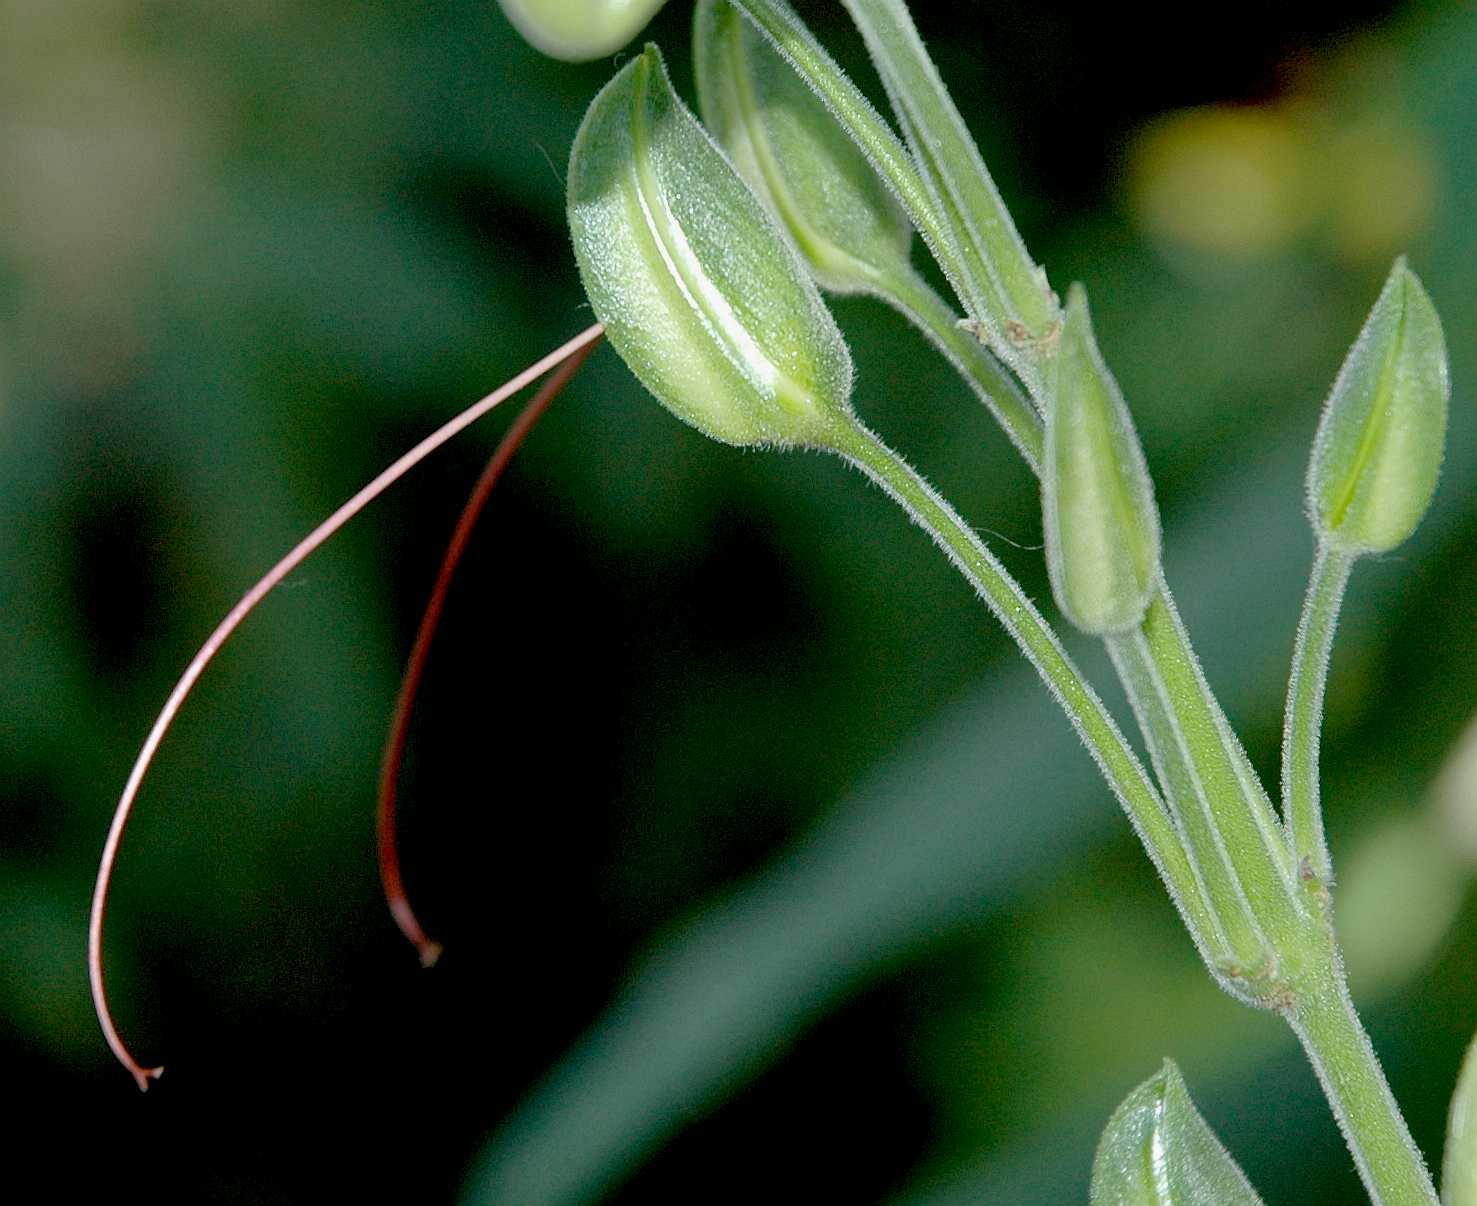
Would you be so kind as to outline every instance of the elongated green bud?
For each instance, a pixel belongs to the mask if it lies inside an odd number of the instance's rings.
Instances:
[[[1413,532],[1432,498],[1444,451],[1449,387],[1447,356],[1440,320],[1421,283],[1402,258],[1398,259],[1333,385],[1315,439],[1308,480],[1310,518],[1322,541],[1351,553],[1385,552],[1397,546]]]
[[[1197,1110],[1175,1064],[1167,1059],[1161,1071],[1133,1091],[1115,1111],[1103,1132],[1094,1162],[1090,1191],[1091,1206],[1261,1206],[1261,1200],[1236,1163]]]
[[[765,210],[673,90],[658,49],[650,45],[596,96],[575,139],[569,171],[569,216],[574,248],[588,296],[611,342],[643,384],[676,415],[717,440],[738,445],[824,445],[838,423],[850,421],[851,360],[839,330],[798,257]]]
[[[632,41],[664,4],[666,0],[499,0],[504,13],[527,41],[547,55],[567,61],[587,61],[611,55]]]
[[[1081,630],[1100,635],[1129,630],[1141,621],[1157,580],[1160,552],[1159,522],[1150,477],[1126,404],[1097,347],[1082,287],[1074,284],[1069,294],[1058,353],[1052,365],[1047,410],[1042,490],[1047,561],[1055,598],[1064,615]]]
[[[893,280],[911,275],[910,248],[913,230],[899,203],[827,107],[763,35],[726,0],[699,0],[694,17],[694,60],[701,115],[706,125],[738,170],[781,223],[823,287],[836,292],[874,292]]]

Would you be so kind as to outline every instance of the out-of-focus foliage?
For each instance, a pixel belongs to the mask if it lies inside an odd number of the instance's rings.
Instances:
[[[46,1169],[59,1199],[91,1194],[142,1164],[159,1199],[261,1202],[456,1194],[490,1135],[544,1143],[579,1184],[620,1183],[633,1202],[757,1192],[779,1174],[827,1200],[1081,1201],[1100,1123],[1145,1068],[1172,1054],[1208,1119],[1269,1200],[1359,1201],[1346,1154],[1306,1066],[1277,1026],[1215,992],[1088,759],[946,562],[859,480],[819,458],[759,458],[711,445],[661,412],[609,354],[597,357],[531,440],[478,537],[429,672],[404,796],[407,879],[448,955],[422,974],[377,900],[369,815],[378,746],[398,667],[454,512],[503,418],[401,487],[274,598],[209,674],[146,788],[118,881],[109,956],[123,1026],[169,1073],[145,1099],[110,1062],[91,1020],[81,959],[87,892],[114,793],[170,680],[220,613],[292,540],[416,436],[588,322],[563,224],[562,164],[582,113],[613,67],[557,65],[527,48],[486,0],[361,6],[334,0],[33,0],[8,7],[0,47],[0,657],[0,1027],[14,1096],[31,1104],[11,1140]],[[1446,325],[1454,378],[1449,453],[1430,516],[1397,557],[1360,565],[1335,659],[1324,753],[1330,835],[1351,912],[1391,824],[1464,815],[1426,792],[1477,704],[1477,426],[1471,419],[1477,368],[1477,20],[1468,4],[1258,11],[1180,64],[1113,19],[983,4],[919,7],[919,20],[1032,250],[1059,279],[1089,283],[1100,342],[1133,407],[1163,511],[1165,567],[1212,678],[1265,774],[1275,767],[1279,702],[1311,546],[1300,488],[1320,401],[1394,251],[1408,250]],[[1407,851],[1362,1004],[1418,1141],[1437,1162],[1449,1088],[1476,1020],[1477,922],[1460,862],[1423,876]],[[949,368],[882,306],[851,299],[836,306],[857,360],[857,406],[980,525],[1027,546],[1040,542],[1034,484]],[[1230,178],[1273,198],[1249,235],[1213,221]],[[860,42],[830,4],[802,11],[869,88]],[[689,101],[686,4],[675,3],[652,26]],[[1206,116],[1229,111],[1285,148],[1247,152]],[[1049,594],[1040,552],[995,542],[1039,599]],[[570,1127],[599,1103],[603,1130]]]

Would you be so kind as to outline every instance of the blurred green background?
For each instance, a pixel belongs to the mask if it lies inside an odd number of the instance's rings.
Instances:
[[[705,442],[654,406],[607,349],[597,355],[529,442],[495,499],[454,593],[414,727],[402,803],[406,880],[446,957],[422,973],[378,899],[371,815],[378,751],[404,655],[456,511],[509,414],[492,418],[395,490],[274,595],[210,672],[165,746],[125,845],[110,917],[109,972],[124,1035],[169,1073],[145,1098],[112,1062],[92,1019],[83,963],[87,899],[109,812],[153,713],[208,628],[292,541],[416,438],[589,322],[563,227],[561,169],[582,110],[612,65],[557,65],[519,43],[491,0],[376,3],[324,0],[0,0],[0,1031],[13,1103],[12,1150],[63,1200],[145,1178],[154,1198],[208,1202],[817,1200],[928,1203],[1083,1201],[1095,1136],[1113,1106],[1167,1055],[1268,1201],[1362,1201],[1349,1158],[1288,1032],[1214,990],[1089,758],[954,570],[861,478],[816,457],[741,453]],[[1354,990],[1419,1143],[1438,1161],[1446,1100],[1477,1017],[1477,738],[1460,739],[1477,704],[1477,352],[1477,11],[1470,3],[1238,6],[1206,11],[1215,37],[1104,8],[991,3],[919,6],[919,20],[1033,251],[1058,284],[1088,282],[1102,343],[1136,413],[1165,514],[1167,568],[1212,680],[1269,783],[1276,778],[1281,693],[1312,542],[1301,513],[1303,464],[1323,396],[1395,253],[1408,249],[1447,323],[1454,383],[1450,452],[1435,509],[1410,545],[1357,571],[1330,688],[1325,785]],[[964,388],[890,313],[851,299],[836,305],[858,361],[857,407],[959,505],[1039,599],[1047,599],[1033,482]],[[877,85],[837,5],[800,8],[874,96]],[[652,26],[689,98],[688,4],[678,0]],[[1111,688],[1099,651],[1073,642],[1089,673]]]

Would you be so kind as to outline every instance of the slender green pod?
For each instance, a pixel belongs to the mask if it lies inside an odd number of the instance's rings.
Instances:
[[[827,442],[825,433],[850,416],[851,362],[844,340],[812,280],[764,208],[674,92],[659,51],[650,45],[615,76],[593,101],[575,140],[570,162],[568,204],[573,244],[586,290],[610,341],[643,384],[677,416],[719,441],[739,445],[812,445]]]
[[[1097,347],[1082,286],[1074,285],[1070,292],[1057,356],[1052,363],[1047,411],[1042,495],[1047,562],[1054,594],[1062,613],[1079,629],[1098,636],[1124,632],[1138,625],[1159,582],[1160,528],[1150,477],[1128,408]]]

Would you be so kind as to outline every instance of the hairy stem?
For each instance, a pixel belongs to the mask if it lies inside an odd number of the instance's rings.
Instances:
[[[1095,692],[1072,663],[1056,635],[1018,585],[970,527],[906,462],[858,422],[836,426],[830,446],[889,494],[928,533],[973,586],[1019,646],[1063,708],[1118,797],[1204,955],[1213,962],[1227,955],[1218,938],[1220,931],[1177,828],[1142,767]]]
[[[893,305],[919,329],[954,366],[975,391],[1033,471],[1039,475],[1043,451],[1043,429],[1040,416],[1008,372],[972,333],[959,326],[958,315],[920,277],[889,277],[878,290],[878,296]]]
[[[902,0],[842,0],[866,42],[937,209],[950,224],[972,289],[971,312],[1004,328],[1017,323],[1021,329],[998,331],[1009,342],[1045,338],[1056,319],[1056,305],[1039,272],[1033,265],[963,119],[943,83]]]
[[[1325,884],[1331,879],[1331,862],[1325,840],[1319,785],[1319,750],[1325,694],[1333,639],[1343,598],[1354,559],[1352,555],[1324,546],[1318,549],[1297,633],[1285,714],[1282,754],[1283,799],[1284,815],[1294,857],[1302,873]]]
[[[1178,813],[1168,811],[1099,701],[1068,660],[1053,632],[975,535],[920,477],[860,425],[838,431],[834,447],[894,497],[934,538],[985,599],[1062,704],[1128,813],[1206,960],[1218,971],[1231,948],[1254,953],[1264,936],[1273,956],[1249,972],[1251,996],[1284,1011],[1303,1042],[1376,1203],[1433,1203],[1430,1182],[1347,995],[1327,910],[1311,909],[1298,881],[1305,858],[1326,881],[1328,867],[1317,803],[1317,738],[1328,650],[1347,567],[1320,560],[1298,644],[1285,741],[1286,826],[1279,818],[1206,681],[1162,577],[1140,629],[1115,657]],[[908,162],[892,133],[782,0],[735,0],[820,96],[899,197],[966,307],[977,310],[990,248],[1004,253],[1018,286],[1032,268],[1010,226],[994,225],[998,243],[982,238],[1003,209],[983,168],[969,173],[977,154],[900,0],[846,0],[879,66],[919,163]],[[1051,346],[1027,319],[1024,340],[1012,329],[1000,351],[1025,383],[1038,410],[1048,406],[1038,360]],[[1005,416],[991,406],[1025,457],[1040,472],[1038,419],[1024,408]],[[992,398],[993,385],[979,360],[957,357],[933,316],[919,323],[983,397]],[[1326,947],[1326,968],[1309,987],[1295,973]],[[1200,830],[1188,847],[1182,824],[1198,810]],[[996,270],[995,296],[1029,297],[1023,290],[1004,288]],[[1053,313],[1055,303],[1039,278],[1040,297]],[[993,315],[976,313],[989,336]],[[1229,868],[1219,889],[1211,880]]]
[[[1184,832],[1191,856],[1206,885],[1207,895],[1227,937],[1228,946],[1237,965],[1250,969],[1264,962],[1270,953],[1269,942],[1257,923],[1216,822],[1215,813],[1171,705],[1169,693],[1140,630],[1129,634],[1107,638],[1108,649],[1149,749],[1151,760],[1171,809]]]
[[[1374,1206],[1435,1206],[1437,1196],[1423,1160],[1410,1135],[1367,1036],[1360,1023],[1334,955],[1330,952],[1286,1015],[1317,1074]]]
[[[1298,894],[1284,833],[1273,808],[1207,684],[1171,597],[1162,583],[1152,600],[1137,635],[1164,695],[1167,715],[1171,718],[1197,784],[1211,812],[1257,923],[1274,945],[1293,937],[1307,919]]]

